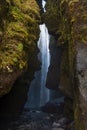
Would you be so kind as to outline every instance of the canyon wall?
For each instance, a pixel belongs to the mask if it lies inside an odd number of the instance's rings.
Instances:
[[[35,0],[3,0],[5,1],[0,1],[0,96],[2,96],[6,94],[11,90],[14,83],[19,76],[20,76],[27,70],[28,64],[32,58],[31,59],[32,54],[36,48],[36,44],[39,37],[39,32],[40,15],[40,11],[38,6]]]
[[[74,114],[73,113],[75,124],[75,129],[78,130],[86,130],[87,128],[87,58],[86,60],[87,54],[87,0],[48,0],[46,6],[46,11],[43,16],[43,19],[47,26],[50,33],[55,36],[57,46],[61,46],[63,50],[62,58],[61,71],[61,78],[60,85],[59,87],[64,94],[72,101],[70,105],[70,107],[68,103],[68,107],[73,110]],[[68,116],[70,113],[69,111]]]

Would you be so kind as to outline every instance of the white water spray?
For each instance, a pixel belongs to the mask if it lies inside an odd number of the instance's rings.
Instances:
[[[44,12],[46,12],[45,8],[46,2],[43,0],[42,1],[42,6],[44,10]]]
[[[45,25],[45,24],[41,25],[40,26],[40,31],[41,29],[40,38],[38,44],[39,50],[40,48],[41,56],[41,60],[42,64],[41,69],[41,83],[40,98],[40,106],[42,106],[47,102],[49,101],[49,91],[46,87],[46,85],[45,87],[47,75],[49,64],[50,64],[50,60],[49,45],[49,36],[48,31]],[[43,0],[42,1],[42,5],[45,13],[45,7],[44,9],[46,2]]]
[[[48,69],[50,62],[49,44],[49,36],[48,31],[45,25],[46,24],[42,24],[41,26],[40,24],[40,37],[38,43],[38,47],[40,51],[39,55],[38,56],[38,57],[41,62],[41,70],[36,72],[35,73],[35,78],[31,83],[29,90],[27,102],[26,101],[25,108],[29,109],[28,108],[38,109],[36,108],[39,108],[41,106],[45,105],[45,103],[49,101],[50,96],[49,95],[49,91],[47,87],[46,89],[45,83],[46,85],[46,81]],[[43,2],[42,0],[43,7],[44,9],[45,4],[44,0]],[[44,10],[45,12],[45,9]]]
[[[42,65],[41,68],[41,83],[40,98],[40,106],[44,105],[48,100],[49,102],[49,90],[45,87],[47,75],[48,69],[50,63],[50,59],[49,46],[49,35],[46,27],[44,23],[43,25],[40,25],[40,31],[41,29],[40,38],[38,44],[39,50],[40,48],[41,58]]]

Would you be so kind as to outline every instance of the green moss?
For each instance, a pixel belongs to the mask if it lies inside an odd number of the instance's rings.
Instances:
[[[0,7],[1,13],[8,8],[8,13],[7,11],[3,19],[3,16],[1,22],[2,25],[3,23],[3,28],[4,28],[3,32],[1,31],[0,35],[2,38],[0,52],[0,70],[7,68],[7,66],[11,66],[11,69],[12,67],[14,71],[14,68],[20,69],[24,68],[25,65],[26,67],[27,58],[23,58],[28,56],[26,55],[30,53],[28,52],[27,54],[26,49],[26,47],[30,47],[30,43],[33,46],[37,40],[39,36],[39,29],[38,22],[40,19],[39,10],[38,6],[34,0],[32,1],[33,0],[27,1],[29,0],[24,1],[18,0],[20,1],[15,0],[9,1],[11,0],[7,0],[3,2],[2,1]],[[34,9],[30,8],[33,7],[34,7]],[[3,33],[3,37],[2,35]]]
[[[81,124],[80,122],[84,120],[80,118],[81,114],[79,113],[81,112],[79,102],[75,97],[76,94],[78,99],[79,98],[78,95],[80,94],[76,93],[79,91],[74,88],[76,87],[78,88],[75,83],[75,79],[74,81],[76,75],[75,71],[76,65],[76,44],[78,43],[83,44],[87,44],[87,0],[49,0],[47,2],[46,8],[47,12],[42,16],[45,18],[43,18],[48,28],[49,32],[51,32],[56,37],[57,41],[57,45],[63,47],[62,63],[61,68],[61,74],[63,78],[61,78],[61,81],[64,87],[60,87],[63,91],[66,94],[72,98],[73,96],[74,100],[73,100],[75,103],[75,112],[74,116],[76,124],[75,123],[76,129],[77,130],[84,130],[84,126],[83,121]]]
[[[16,22],[16,20],[23,21],[23,17],[21,11],[21,10],[14,6],[10,6],[10,12],[9,10],[10,14],[9,14],[11,18],[13,18]]]
[[[5,1],[0,1],[0,71],[2,74],[5,73],[13,73],[21,70],[23,71],[27,68],[27,64],[35,48],[39,35],[40,30],[39,29],[40,15],[39,11],[40,12],[39,8],[35,0],[3,0]],[[1,92],[5,94],[8,90],[2,89]],[[7,85],[7,89],[11,87],[10,86],[8,87]],[[2,92],[2,91],[6,91],[6,92]]]
[[[54,1],[49,0],[47,3],[46,8],[47,11],[45,12],[43,16],[43,20],[45,21],[46,25],[48,28],[49,32],[54,33],[56,33],[57,30],[59,25],[58,13],[58,9],[59,5],[58,7],[58,2],[54,0]]]
[[[21,43],[18,44],[18,49],[20,52],[23,51],[23,44]]]

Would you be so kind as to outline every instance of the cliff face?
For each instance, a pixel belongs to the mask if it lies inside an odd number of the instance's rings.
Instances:
[[[64,94],[73,99],[73,105],[72,107],[74,112],[75,126],[76,130],[86,130],[87,128],[87,95],[87,67],[86,69],[87,63],[86,57],[87,55],[87,0],[53,0],[48,0],[47,2],[46,9],[47,11],[43,16],[44,21],[46,24],[50,33],[54,35],[57,40],[56,44],[63,47],[63,52],[61,70],[61,77],[60,88]]]
[[[12,86],[15,81],[27,68],[27,63],[28,63],[31,56],[31,55],[36,47],[36,43],[38,39],[39,35],[39,28],[38,23],[39,25],[40,19],[39,8],[35,0],[3,0],[5,1],[0,1],[0,96],[1,96],[7,93],[11,90]]]

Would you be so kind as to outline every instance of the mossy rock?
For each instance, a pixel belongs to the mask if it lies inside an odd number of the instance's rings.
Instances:
[[[81,100],[78,96],[79,95],[78,93],[79,89],[76,90],[75,88],[78,87],[76,88],[80,87],[76,85],[75,79],[77,70],[76,69],[76,58],[77,44],[83,44],[87,45],[87,0],[49,0],[47,1],[46,10],[47,11],[43,16],[44,21],[49,29],[47,30],[53,34],[57,40],[57,42],[56,44],[63,47],[62,64],[61,71],[61,75],[66,81],[65,84],[67,83],[68,84],[63,87],[63,92],[70,92],[66,95],[68,96],[72,96],[70,97],[73,98],[73,102],[75,103],[74,114],[75,124],[76,130],[84,130],[84,124],[86,124],[84,120],[82,118],[81,120],[80,105],[79,100],[76,100],[76,96],[77,94],[77,98]],[[67,80],[65,79],[69,79]],[[82,109],[84,109],[83,107]],[[61,85],[60,86],[61,88]],[[67,90],[64,90],[65,89]]]
[[[39,37],[39,32],[40,32],[39,28],[40,18],[40,10],[35,0],[5,0],[0,2],[0,18],[1,16],[0,23],[0,74],[3,74],[3,72],[7,74],[16,72],[23,71],[27,68],[27,63],[29,62],[29,58],[33,52],[35,48],[37,41]],[[9,91],[4,89],[2,85],[2,89],[6,92],[3,92],[0,96],[9,92]],[[0,81],[1,82],[4,82],[4,79]],[[9,88],[13,87],[12,86],[9,85]],[[0,83],[1,84],[3,83]],[[7,88],[8,90],[8,87]]]

